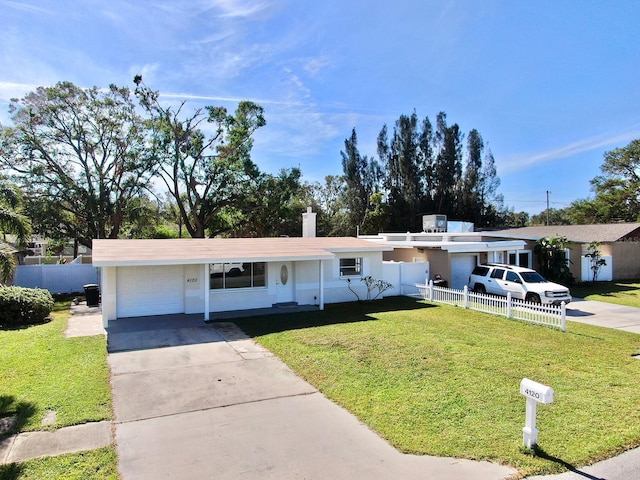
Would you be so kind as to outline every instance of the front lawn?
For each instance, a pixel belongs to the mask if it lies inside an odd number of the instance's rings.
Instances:
[[[329,305],[324,312],[303,313],[240,319],[235,322],[331,399],[346,408],[403,452],[480,459],[509,464],[526,474],[559,472],[569,465],[578,466],[605,458],[640,444],[640,388],[640,361],[631,356],[640,352],[640,335],[570,322],[567,333],[455,307],[431,305],[406,298],[396,297],[374,302]],[[525,377],[552,386],[555,391],[555,403],[538,407],[539,455],[534,457],[522,451],[522,430],[525,418],[525,398],[519,394],[520,380]]]
[[[0,418],[17,416],[17,424],[9,433],[61,427],[112,418],[112,409],[108,367],[106,359],[106,340],[104,336],[69,338],[62,337],[69,315],[70,303],[58,301],[52,314],[53,320],[49,323],[11,330],[0,330]],[[48,427],[42,425],[43,418],[48,415],[52,417],[55,411],[55,422]]]
[[[572,287],[571,292],[574,297],[623,305],[640,308],[640,281],[634,281],[598,282],[583,283]]]

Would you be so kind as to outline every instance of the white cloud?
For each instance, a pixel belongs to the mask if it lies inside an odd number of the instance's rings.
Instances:
[[[215,7],[221,11],[220,18],[246,18],[253,17],[257,14],[262,12],[268,8],[270,4],[267,2],[261,2],[242,0],[213,0],[208,2],[211,7]]]
[[[313,78],[315,78],[319,76],[321,72],[325,70],[330,64],[330,59],[325,55],[323,55],[318,57],[312,58],[307,61],[304,66],[304,70]]]
[[[51,11],[38,6],[33,5],[29,3],[16,1],[4,0],[0,0],[0,6],[4,6],[10,8],[36,14],[52,14]]]
[[[640,137],[640,130],[636,129],[622,134],[612,135],[600,135],[578,141],[546,151],[528,154],[520,154],[505,158],[500,164],[500,172],[506,174],[525,169],[540,164],[569,157],[619,143],[627,142]]]

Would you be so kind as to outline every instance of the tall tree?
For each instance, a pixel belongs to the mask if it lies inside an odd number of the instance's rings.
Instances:
[[[391,214],[391,229],[416,229],[421,223],[419,215],[424,196],[424,189],[423,176],[425,172],[424,154],[428,149],[425,139],[430,134],[418,131],[418,120],[415,110],[410,116],[401,115],[395,124],[392,136],[389,141],[387,126],[383,126],[378,136],[378,155],[386,170],[384,178],[388,199],[388,204]]]
[[[422,123],[422,127],[419,136],[419,147],[421,163],[419,166],[419,171],[422,178],[422,190],[421,194],[422,204],[421,206],[423,213],[431,213],[434,209],[433,203],[434,170],[435,159],[434,156],[434,134],[432,125],[428,117],[425,117]]]
[[[306,205],[311,205],[318,214],[317,219],[317,233],[321,236],[343,236],[354,235],[353,226],[349,220],[349,212],[346,203],[346,181],[344,176],[338,176],[330,175],[325,177],[324,185],[317,182],[305,185],[304,189],[307,193],[307,200]]]
[[[436,212],[452,216],[457,215],[457,204],[460,194],[460,187],[462,168],[462,145],[463,137],[457,124],[447,125],[445,112],[440,112],[437,117],[435,137],[438,151],[434,168],[434,197]]]
[[[420,157],[418,123],[418,118],[415,111],[409,116],[402,114],[396,122],[392,142],[392,151],[395,156],[399,183],[401,190],[402,202],[405,206],[406,210],[404,221],[412,230],[416,230],[421,221],[419,217],[422,189],[421,167],[422,161]]]
[[[19,189],[13,184],[0,177],[0,233],[3,237],[7,234],[13,234],[16,240],[15,242],[18,247],[25,247],[31,233],[31,226],[27,217],[23,215],[21,208],[22,202],[22,195]],[[14,252],[7,245],[3,245],[0,249],[0,282],[5,283],[9,282],[13,277],[15,269],[15,263]]]
[[[302,215],[304,208],[296,202],[302,188],[300,183],[301,171],[297,168],[281,169],[277,175],[263,174],[259,178],[255,198],[248,201],[256,206],[242,215],[242,221],[236,224],[233,231],[234,236],[241,237],[299,236],[301,231]]]
[[[354,127],[350,138],[345,139],[345,149],[341,152],[344,177],[346,183],[345,202],[348,210],[349,222],[351,223],[353,230],[352,234],[355,234],[357,229],[362,227],[365,218],[370,206],[370,201],[371,195],[380,189],[382,176],[381,169],[378,163],[375,159],[360,155],[357,144],[357,135]]]
[[[461,203],[459,211],[461,219],[479,224],[481,220],[482,209],[484,205],[481,197],[483,188],[482,167],[482,156],[484,149],[484,143],[482,137],[476,129],[472,129],[467,136],[467,158],[465,167],[460,201]]]
[[[260,174],[258,168],[252,161],[250,155],[253,144],[252,136],[255,131],[266,124],[262,107],[250,101],[241,101],[234,113],[230,115],[224,107],[207,106],[181,119],[186,102],[182,102],[176,110],[170,106],[164,107],[159,101],[159,93],[148,88],[142,81],[142,77],[138,75],[134,80],[137,86],[135,92],[149,117],[151,158],[157,163],[160,176],[177,204],[184,226],[192,237],[203,238],[207,233],[211,236],[231,231],[234,227],[233,223],[222,219],[229,210],[249,211],[255,206],[245,203],[255,194]],[[213,134],[207,135],[200,129],[204,124]]]
[[[112,85],[107,89],[82,89],[69,82],[61,82],[52,87],[40,87],[19,100],[12,100],[10,106],[14,127],[5,129],[5,139],[11,146],[2,157],[2,163],[16,173],[16,179],[23,187],[33,207],[39,205],[45,210],[40,217],[55,220],[55,225],[46,222],[61,235],[77,239],[82,245],[91,246],[93,238],[117,238],[123,223],[128,202],[143,193],[151,179],[152,165],[144,152],[142,119],[137,115],[129,90]]]
[[[498,176],[494,158],[490,149],[487,149],[483,162],[482,169],[479,181],[479,191],[482,204],[480,220],[476,226],[485,227],[496,227],[503,226],[508,222],[509,214],[504,206],[504,196],[497,191],[500,185],[500,180]]]

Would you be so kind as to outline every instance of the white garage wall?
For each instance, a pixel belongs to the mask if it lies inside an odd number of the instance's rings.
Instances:
[[[206,280],[208,283],[208,278],[205,279],[205,269],[204,265],[184,265],[184,303],[185,313],[189,314],[200,313],[204,312],[204,286],[203,284]]]

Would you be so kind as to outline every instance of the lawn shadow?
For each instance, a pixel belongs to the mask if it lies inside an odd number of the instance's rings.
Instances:
[[[538,445],[534,445],[533,452],[536,457],[556,463],[562,466],[571,472],[590,480],[606,480],[605,478],[589,474],[583,471],[578,469],[573,465],[565,461],[546,452]]]
[[[613,294],[631,291],[637,291],[638,289],[637,284],[639,280],[632,280],[627,282],[587,282],[578,284],[572,287],[572,294],[579,298],[583,298],[587,296],[597,294],[605,296],[612,296]]]
[[[12,331],[23,330],[34,327],[50,323],[53,319],[50,315],[41,321],[35,322],[30,322],[10,324],[0,324],[0,331]]]
[[[14,463],[0,465],[0,480],[16,480],[20,478],[22,474],[23,470],[22,466],[18,464]]]
[[[326,305],[324,311],[298,312],[237,318],[228,320],[234,323],[248,335],[252,337],[292,330],[332,325],[371,321],[377,320],[374,314],[395,311],[404,311],[429,308],[436,308],[438,306],[407,297],[387,297],[380,300],[342,303]]]
[[[0,439],[12,434],[20,432],[22,428],[36,412],[36,407],[34,403],[23,401],[16,401],[15,397],[11,395],[0,395]]]

